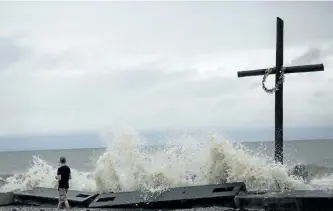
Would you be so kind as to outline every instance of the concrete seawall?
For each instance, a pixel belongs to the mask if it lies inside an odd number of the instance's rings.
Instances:
[[[14,196],[13,192],[9,192],[5,193],[0,193],[0,206],[9,205],[13,204],[14,202]]]
[[[256,210],[279,211],[332,211],[333,203],[333,192],[317,190],[298,190],[279,192],[257,192],[247,191],[244,183],[237,183],[216,184],[208,185],[171,188],[163,192],[148,198],[143,196],[141,192],[119,192],[115,193],[111,192],[102,194],[70,190],[68,192],[68,199],[72,210],[103,210],[124,211],[131,211],[186,210],[218,211],[231,210]],[[37,187],[31,190],[4,193],[0,193],[0,210],[36,210],[53,210],[57,206],[59,197],[56,189]]]

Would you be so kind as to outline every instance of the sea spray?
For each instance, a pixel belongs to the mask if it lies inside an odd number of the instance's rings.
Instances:
[[[131,132],[126,132],[113,135],[110,139],[105,150],[95,162],[95,170],[91,172],[78,171],[72,165],[72,179],[69,187],[76,190],[105,192],[112,191],[132,191],[137,190],[148,193],[159,193],[171,187],[194,185],[214,184],[226,182],[244,181],[249,189],[264,190],[272,190],[308,189],[309,185],[298,179],[288,175],[288,171],[285,166],[273,163],[268,157],[258,153],[251,152],[239,143],[235,143],[216,137],[199,140],[190,136],[184,136],[171,139],[163,146],[156,150],[149,151],[143,150],[147,145],[138,134]],[[24,190],[39,186],[46,187],[56,187],[55,174],[58,166],[52,166],[39,157],[33,157],[31,166],[28,171],[5,178],[5,184],[1,187],[1,191]]]
[[[210,178],[209,183],[218,183],[222,179],[227,182],[244,181],[249,189],[265,190],[280,189],[285,190],[306,188],[303,182],[291,176],[288,176],[288,169],[281,165],[270,162],[267,156],[252,155],[247,148],[239,144],[232,144],[231,142],[223,140],[219,141],[212,139],[209,143],[210,154],[211,160],[208,162],[211,166],[211,171],[208,175]]]

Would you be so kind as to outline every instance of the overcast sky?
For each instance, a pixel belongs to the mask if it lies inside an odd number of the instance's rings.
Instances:
[[[275,48],[276,16],[281,17],[285,22],[285,65],[294,65],[324,63],[325,72],[308,73],[287,75],[284,87],[284,127],[322,128],[333,128],[333,2],[204,2],[160,3],[155,2],[117,3],[31,3],[17,2],[0,4],[0,136],[97,131],[111,130],[115,128],[132,127],[137,130],[148,129],[178,129],[218,127],[222,130],[262,129],[274,127],[274,95],[267,95],[261,87],[262,76],[245,78],[237,78],[237,71],[275,66]],[[267,87],[273,86],[273,80],[268,80]]]

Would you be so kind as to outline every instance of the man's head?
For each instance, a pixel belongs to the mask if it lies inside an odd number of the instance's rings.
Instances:
[[[66,164],[66,158],[64,157],[60,157],[60,163],[62,164]]]

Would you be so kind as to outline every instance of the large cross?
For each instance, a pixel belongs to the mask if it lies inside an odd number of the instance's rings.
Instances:
[[[275,89],[270,91],[275,92],[275,161],[283,164],[283,80],[284,74],[290,73],[311,72],[320,71],[324,71],[324,67],[323,64],[297,66],[283,67],[283,28],[284,24],[281,18],[277,17],[277,24],[276,47],[276,64],[275,68],[269,69],[260,69],[256,70],[242,71],[238,72],[238,77],[256,76],[261,75],[265,75],[263,81],[263,88],[267,90],[264,85],[266,78],[269,74],[275,74],[276,85]]]

